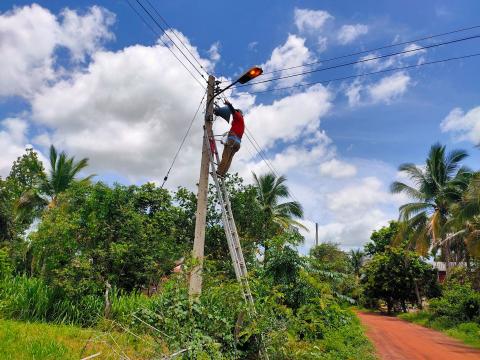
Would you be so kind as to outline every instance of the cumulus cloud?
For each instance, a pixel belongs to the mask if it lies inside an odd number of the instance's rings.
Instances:
[[[374,103],[381,102],[389,103],[400,96],[405,93],[407,89],[411,82],[411,77],[404,72],[397,72],[392,75],[383,78],[376,83],[368,86],[368,92],[371,98]]]
[[[458,141],[469,141],[477,145],[480,144],[480,106],[476,106],[465,113],[461,108],[454,108],[445,118],[440,125],[442,132],[452,132]]]
[[[1,155],[0,160],[0,176],[5,177],[8,175],[11,166],[13,162],[17,157],[21,156],[28,143],[26,134],[28,126],[27,122],[25,120],[18,118],[7,118],[0,122],[0,151]]]
[[[64,47],[70,52],[72,61],[82,61],[86,57],[99,49],[104,41],[112,39],[113,35],[108,29],[114,20],[114,15],[102,8],[95,6],[91,7],[85,14],[81,15],[72,10],[65,9],[58,18],[48,10],[34,4],[30,6],[18,8],[0,15],[0,66],[2,70],[0,78],[0,96],[14,96],[31,97],[34,92],[49,82],[57,80],[61,73],[55,66],[55,52],[57,48]]]
[[[329,176],[335,178],[342,178],[351,177],[357,174],[357,170],[355,166],[339,160],[337,159],[332,159],[325,162],[320,165],[320,174],[324,176]]]
[[[321,117],[327,113],[332,105],[332,97],[329,91],[323,86],[318,84],[308,88],[303,92],[294,94],[275,101],[269,105],[259,104],[251,109],[246,116],[246,124],[251,129],[254,134],[258,134],[257,139],[261,146],[268,147],[273,146],[277,140],[290,141],[295,139],[301,134],[305,134],[305,132],[313,132],[318,129]]]
[[[340,44],[344,45],[348,44],[352,42],[359,37],[368,33],[369,29],[367,25],[361,24],[355,24],[353,25],[344,25],[341,27],[337,36],[337,40],[338,40]]]
[[[213,62],[217,62],[219,61],[221,57],[219,52],[220,44],[218,41],[214,43],[213,43],[208,51],[210,58],[211,61]]]
[[[261,80],[267,80],[271,78],[292,74],[292,70],[287,70],[279,71],[282,69],[300,66],[315,61],[315,58],[309,49],[305,46],[305,39],[295,35],[289,35],[285,43],[279,46],[274,49],[269,60],[262,65],[265,75],[262,76]],[[284,79],[277,82],[278,86],[291,86],[302,82],[305,77],[303,76],[298,76],[290,78]],[[252,86],[257,91],[263,90],[268,87],[270,83],[263,83]],[[273,75],[272,72],[276,72]]]
[[[326,11],[321,10],[317,10],[303,9],[295,8],[294,13],[294,18],[295,24],[300,32],[305,31],[319,30],[323,28],[325,24],[328,20],[333,19],[333,16]]]
[[[199,103],[203,90],[176,61],[165,46],[132,46],[117,52],[101,51],[94,54],[92,61],[86,70],[74,74],[71,79],[61,81],[37,94],[32,100],[33,119],[49,129],[48,133],[53,143],[80,157],[89,157],[92,171],[112,172],[121,174],[132,181],[154,180],[162,178],[190,119]],[[191,178],[191,172],[197,173],[197,150],[201,142],[201,121],[199,118],[176,166],[180,169],[176,174],[178,183]]]

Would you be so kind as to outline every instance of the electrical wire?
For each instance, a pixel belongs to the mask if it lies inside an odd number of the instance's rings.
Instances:
[[[418,64],[392,68],[371,72],[330,79],[326,80],[312,82],[290,86],[270,89],[259,91],[246,91],[250,94],[258,94],[289,89],[302,87],[309,86],[317,84],[327,84],[331,82],[339,81],[358,78],[368,76],[384,73],[414,68],[418,68],[422,66],[430,65],[452,61],[457,60],[466,59],[478,56],[480,56],[480,53],[475,53],[462,56],[454,57],[432,61],[427,62]]]
[[[159,12],[155,6],[149,1],[151,0],[146,0],[146,1],[149,5],[159,17],[177,39],[183,46],[195,61],[206,74],[209,75],[209,74],[204,67],[199,61],[196,57],[185,44],[177,34],[177,33],[174,28],[170,26],[168,22],[165,19]]]
[[[172,43],[180,52],[191,65],[199,74],[205,81],[206,79],[205,77],[185,54],[180,48],[173,40],[165,29],[159,23],[151,13],[139,0],[135,0],[139,5],[147,14],[158,27],[159,27]]]
[[[342,67],[373,61],[384,58],[396,56],[403,54],[424,50],[440,46],[447,45],[464,41],[480,38],[480,35],[476,35],[467,37],[430,45],[413,49],[392,53],[350,62],[331,66],[323,68],[311,70],[299,73],[286,75],[270,79],[263,80],[251,83],[240,85],[235,86],[232,88],[239,88],[247,86],[252,86],[258,84],[284,79],[300,76],[313,73],[325,71]]]
[[[189,125],[176,152],[174,156],[170,166],[163,180],[162,184],[160,188],[163,189],[164,186],[172,169],[179,154],[183,146],[195,120],[200,109],[204,101],[206,95],[206,91],[202,98],[194,115],[191,120]]]
[[[416,39],[379,47],[367,50],[352,53],[331,58],[317,60],[317,61],[301,65],[293,66],[275,70],[268,72],[263,73],[263,75],[289,70],[297,68],[316,65],[316,64],[329,62],[340,59],[355,56],[373,52],[399,46],[411,44],[417,42],[431,39],[444,36],[467,31],[475,29],[480,28],[480,25],[476,25],[474,26],[468,27],[454,30],[447,32],[432,35]]]
[[[135,13],[142,21],[160,40],[164,45],[180,63],[185,69],[193,78],[203,89],[206,89],[205,85],[202,83],[180,59],[173,51],[168,45],[161,37],[161,34],[151,26],[151,25],[137,10],[132,4],[130,0],[126,0],[127,3],[130,7]]]

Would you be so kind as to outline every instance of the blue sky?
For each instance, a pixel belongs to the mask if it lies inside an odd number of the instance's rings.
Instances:
[[[4,75],[0,79],[0,175],[5,176],[13,159],[30,143],[43,155],[50,142],[78,156],[88,156],[93,170],[101,181],[131,183],[161,180],[185,129],[202,95],[199,87],[124,1],[57,1],[24,1],[1,1],[0,6],[0,48],[5,55],[0,62]],[[477,167],[480,154],[474,144],[480,142],[480,102],[478,98],[480,57],[404,71],[391,72],[365,78],[255,95],[248,94],[250,87],[229,94],[233,102],[245,109],[247,125],[278,171],[287,175],[293,194],[304,204],[307,227],[319,221],[321,240],[339,242],[346,248],[359,246],[366,241],[371,230],[396,217],[398,206],[407,199],[389,194],[388,185],[402,176],[395,169],[403,162],[423,163],[431,143],[439,141],[451,148],[463,148],[469,151],[468,166]],[[226,80],[234,78],[251,65],[262,64],[266,72],[477,25],[480,5],[477,1],[385,1],[340,2],[336,1],[220,2],[181,1],[165,2],[151,0],[169,24],[183,34],[185,41],[207,69]],[[374,62],[321,72],[256,89],[263,90],[278,86],[294,85],[480,52],[479,38]],[[197,176],[202,123],[199,117],[168,183],[172,190],[179,185],[194,189]],[[262,172],[268,170],[245,140],[233,168],[251,182],[251,171]],[[480,34],[479,28],[411,45],[420,46]],[[358,55],[329,65],[406,49],[401,47]],[[222,132],[227,124],[217,123],[216,132]],[[312,231],[303,250],[312,245]]]

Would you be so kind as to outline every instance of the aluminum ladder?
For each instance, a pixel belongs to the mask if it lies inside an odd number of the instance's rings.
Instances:
[[[219,155],[217,150],[216,143],[213,133],[207,134],[206,128],[203,133],[207,140],[210,163],[211,174],[214,181],[217,192],[218,202],[221,208],[222,214],[222,220],[233,265],[236,277],[241,287],[242,295],[247,305],[247,310],[250,317],[255,318],[257,314],[255,307],[254,300],[248,280],[248,273],[241,246],[240,240],[235,223],[227,189],[223,178],[217,176],[216,170],[216,164],[220,163]],[[260,358],[268,360],[269,358],[264,345],[263,336],[260,334]]]

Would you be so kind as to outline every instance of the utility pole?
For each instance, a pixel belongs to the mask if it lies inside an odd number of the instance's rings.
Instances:
[[[210,147],[209,138],[213,133],[212,129],[213,117],[213,103],[215,83],[215,77],[210,75],[208,79],[207,96],[205,118],[204,128],[206,131],[207,136],[204,135],[199,179],[198,186],[195,232],[192,257],[193,255],[194,266],[190,275],[189,294],[191,298],[200,296],[202,288],[202,275],[204,254],[206,219],[207,207],[207,199],[209,175],[209,160],[208,145]]]
[[[316,221],[315,226],[316,230],[315,241],[315,245],[318,246],[318,224]]]

